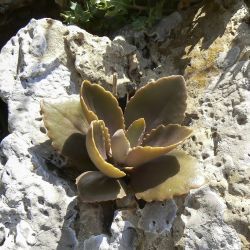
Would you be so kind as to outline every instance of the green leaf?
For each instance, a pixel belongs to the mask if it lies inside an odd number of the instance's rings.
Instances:
[[[120,199],[126,196],[126,192],[124,188],[125,185],[123,184],[121,180],[117,180],[112,178],[109,178],[102,173],[98,171],[89,171],[91,172],[86,172],[77,177],[76,182],[77,187],[80,199],[83,202],[90,202],[88,203],[106,201]]]
[[[188,193],[190,189],[197,188],[201,186],[206,182],[200,170],[196,159],[192,157],[181,151],[176,151],[161,157],[153,161],[134,169],[135,172],[131,174],[131,185],[136,193],[135,195],[138,199],[142,199],[148,202],[155,201],[161,201],[173,198],[175,196],[179,196]],[[157,186],[157,180],[159,181]]]
[[[88,0],[84,1],[78,1],[78,3],[71,3],[71,8],[65,11],[62,15],[67,22],[75,24],[85,29],[90,32],[95,34],[104,35],[113,31],[120,28],[125,25],[130,25],[132,22],[132,27],[139,30],[145,30],[151,27],[157,21],[161,19],[163,15],[167,15],[176,10],[177,6],[177,0],[171,1],[160,0],[154,1],[145,1],[123,0]]]
[[[70,11],[66,11],[65,13],[68,17],[68,18],[66,17],[68,20],[69,21],[74,21],[74,18],[76,22],[82,23],[89,22],[92,16],[89,10],[88,9],[84,10],[82,6],[78,3],[70,2]],[[69,15],[70,17],[71,15],[71,20],[69,20]]]
[[[147,126],[146,129],[146,133],[147,133],[161,124],[165,125],[170,124],[179,124],[183,121],[184,117],[184,113],[186,108],[186,100],[187,96],[186,91],[184,78],[181,76],[172,76],[166,77],[160,79],[155,82],[149,83],[137,91],[133,97],[129,101],[125,110],[125,122],[128,127],[133,121],[142,117],[144,118]]]
[[[74,11],[76,8],[78,4],[74,2],[70,1],[70,9]]]
[[[81,88],[81,102],[84,112],[86,116],[89,120],[89,122],[95,119],[103,120],[106,126],[109,130],[109,132],[112,136],[118,129],[124,129],[124,120],[122,111],[116,99],[111,93],[112,92],[107,91],[101,86],[96,84],[92,84],[88,81],[84,81]]]
[[[161,125],[156,129],[153,129],[149,135],[143,140],[142,146],[138,146],[134,148],[129,152],[127,156],[126,163],[129,167],[136,167],[141,165],[171,151],[180,144],[187,138],[192,134],[192,130],[187,127],[174,124],[165,126]]]
[[[148,18],[145,16],[138,16],[133,18],[132,19],[132,26],[134,29],[139,31],[140,30],[145,30],[147,27],[146,28],[145,23],[147,23]]]
[[[86,145],[89,156],[97,168],[104,174],[109,177],[114,178],[120,178],[125,176],[126,174],[125,173],[106,161],[107,159],[106,151],[105,138],[105,126],[103,121],[101,120],[94,120],[96,121],[92,121],[86,137]]]
[[[107,11],[105,15],[107,17],[116,17],[124,15],[128,13],[128,4],[123,0],[124,1],[110,0],[110,5],[108,9],[107,7]]]
[[[149,13],[147,21],[146,22],[148,28],[152,27],[154,23],[158,20],[160,20],[163,14],[163,10],[164,10],[163,6],[165,1],[164,0],[160,1],[159,0],[157,1],[156,2],[155,6],[149,9]]]
[[[144,118],[140,118],[132,123],[129,127],[126,132],[126,136],[128,139],[130,143],[131,148],[135,147],[141,144],[144,134],[146,126]]]
[[[88,154],[86,150],[85,141],[85,135],[88,130],[89,124],[84,115],[78,98],[70,97],[59,100],[43,100],[41,103],[41,111],[43,116],[43,120],[46,128],[48,137],[52,140],[52,146],[70,160],[72,163],[83,171],[88,170],[95,170],[94,166],[90,160]]]

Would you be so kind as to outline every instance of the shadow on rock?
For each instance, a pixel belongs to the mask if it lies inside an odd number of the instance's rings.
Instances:
[[[76,202],[77,204],[77,200],[76,198],[71,202],[69,204],[66,213],[64,217],[64,221],[61,230],[61,236],[56,249],[59,250],[65,250],[76,249],[78,242],[75,230],[75,225],[77,217],[77,207]]]
[[[68,196],[72,197],[76,195],[76,188],[74,183],[75,179],[78,174],[75,169],[67,165],[67,163],[64,158],[55,151],[51,145],[50,139],[42,143],[34,146],[29,149],[31,156],[31,160],[36,168],[35,172],[43,178],[47,182],[53,185],[58,185],[63,186]]]
[[[178,63],[179,73],[185,76],[185,70],[187,66],[192,66],[190,64],[192,53],[198,43],[200,45],[199,47],[200,51],[208,50],[215,40],[223,35],[226,29],[227,25],[231,18],[238,9],[231,6],[225,6],[218,1],[203,1],[203,2],[181,13],[183,18],[181,25],[171,34],[171,42],[168,41],[162,44],[159,49],[161,53],[165,55],[169,55],[174,48],[178,48],[180,50],[176,56],[176,60]]]
[[[5,137],[9,134],[8,129],[8,108],[7,104],[0,99],[0,143],[4,137]]]

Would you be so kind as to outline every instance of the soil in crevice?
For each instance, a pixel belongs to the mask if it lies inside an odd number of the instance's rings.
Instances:
[[[8,129],[8,108],[7,104],[0,99],[0,142],[9,134]]]

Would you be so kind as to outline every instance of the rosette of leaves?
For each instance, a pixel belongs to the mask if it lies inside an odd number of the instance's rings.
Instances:
[[[63,155],[68,158],[69,164],[83,172],[75,179],[80,199],[84,202],[98,202],[119,199],[131,193],[135,194],[136,198],[148,201],[160,201],[172,198],[174,196],[185,194],[191,189],[200,186],[198,181],[197,163],[194,158],[181,151],[174,149],[192,134],[192,130],[188,127],[180,125],[184,118],[187,96],[184,78],[180,76],[163,77],[155,82],[149,83],[137,91],[127,104],[124,113],[120,107],[117,100],[112,94],[99,85],[84,81],[81,87],[80,98],[70,97],[66,99],[50,101],[42,100],[41,107],[44,123],[47,129],[47,134],[52,141],[52,145]]]

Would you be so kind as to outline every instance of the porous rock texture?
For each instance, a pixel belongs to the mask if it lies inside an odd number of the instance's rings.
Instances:
[[[125,29],[114,39],[94,36],[75,26],[66,27],[58,21],[48,19],[32,20],[11,39],[1,51],[0,60],[0,98],[9,105],[9,135],[1,141],[0,156],[0,249],[103,249],[141,249],[145,250],[158,249],[249,249],[250,235],[249,225],[250,221],[250,95],[250,31],[248,6],[242,1],[232,1],[225,6],[218,1],[207,1],[208,3],[199,3],[184,11],[172,14],[168,29],[162,21],[154,30],[159,33],[154,37],[140,32],[136,33]],[[167,75],[182,74],[186,78],[189,97],[187,114],[184,123],[194,128],[194,135],[184,144],[183,149],[196,157],[207,180],[207,184],[197,190],[192,190],[188,195],[163,202],[148,203],[140,208],[129,201],[120,201],[110,224],[105,220],[107,208],[99,204],[82,204],[77,201],[74,183],[64,173],[64,160],[54,152],[47,137],[40,113],[39,103],[42,98],[60,98],[65,96],[78,94],[81,80],[86,79],[100,83],[107,89],[111,89],[113,72],[118,76],[118,94],[122,96],[133,87],[140,87],[148,81]]]

